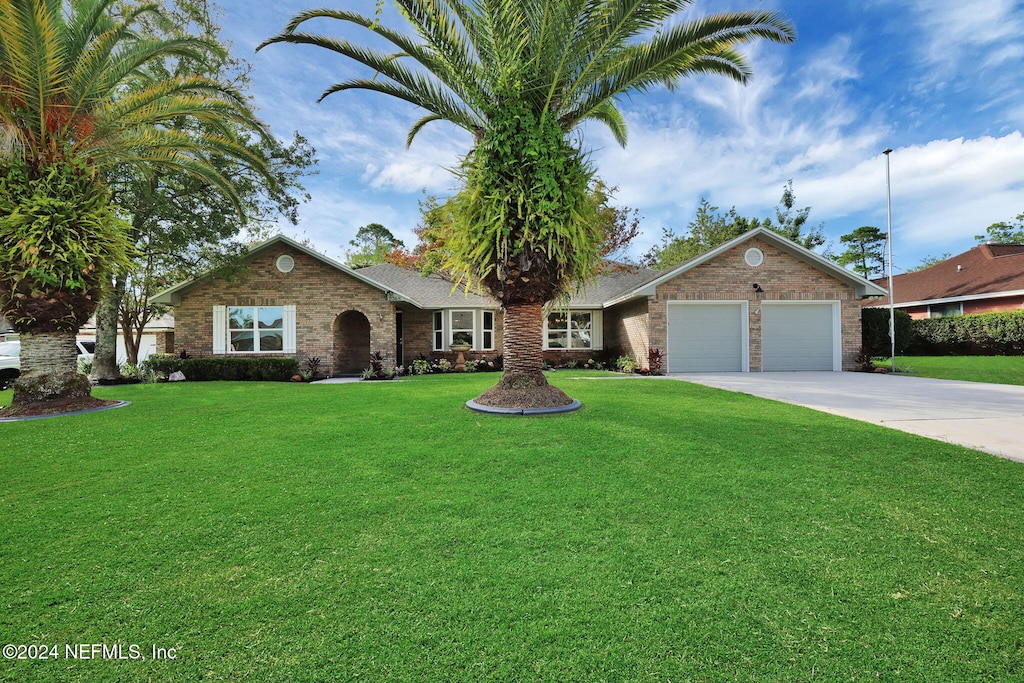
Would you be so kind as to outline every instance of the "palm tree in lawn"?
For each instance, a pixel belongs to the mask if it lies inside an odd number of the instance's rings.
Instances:
[[[221,153],[263,170],[266,163],[237,141],[236,126],[259,135],[262,129],[241,97],[229,88],[205,77],[153,78],[151,66],[165,59],[204,59],[222,50],[213,43],[186,35],[165,39],[145,39],[136,30],[142,21],[160,16],[158,5],[118,3],[114,0],[0,0],[0,311],[21,336],[21,376],[16,383],[12,407],[23,409],[32,403],[87,399],[91,385],[77,372],[76,333],[95,308],[104,281],[112,267],[131,267],[124,220],[112,204],[101,173],[114,167],[145,174],[160,170],[187,173],[204,180],[234,199],[236,192],[210,161],[210,155]]]
[[[352,89],[370,90],[404,100],[427,111],[409,130],[407,145],[428,122],[446,120],[471,132],[475,141],[460,170],[464,186],[455,198],[455,230],[446,245],[447,268],[461,283],[479,284],[500,301],[504,315],[504,371],[499,384],[477,399],[480,404],[509,407],[565,406],[571,399],[548,384],[542,373],[543,307],[592,278],[598,263],[600,237],[589,186],[594,173],[570,134],[585,120],[605,123],[620,144],[626,144],[626,126],[616,101],[623,94],[673,86],[686,76],[705,73],[746,81],[750,71],[736,46],[758,38],[784,43],[794,40],[794,29],[779,13],[760,11],[724,13],[685,22],[680,16],[692,0],[395,0],[400,13],[413,30],[413,35],[387,27],[380,16],[367,16],[344,10],[313,9],[296,15],[281,33],[263,43],[313,44],[337,52],[372,69],[373,77],[355,78],[330,86],[321,97]],[[385,51],[356,45],[346,40],[298,31],[307,21],[327,18],[359,26],[391,44],[393,50]]]

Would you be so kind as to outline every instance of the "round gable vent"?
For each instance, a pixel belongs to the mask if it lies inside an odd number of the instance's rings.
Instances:
[[[286,254],[278,257],[276,264],[278,270],[283,273],[288,273],[293,270],[295,263],[292,256]]]
[[[750,248],[745,252],[744,259],[748,266],[755,267],[760,266],[764,260],[764,254],[759,248]]]

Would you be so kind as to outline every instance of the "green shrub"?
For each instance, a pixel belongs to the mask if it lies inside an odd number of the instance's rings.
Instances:
[[[615,366],[619,371],[630,374],[639,369],[640,365],[635,358],[631,356],[624,355],[617,358],[615,362]]]
[[[952,353],[956,355],[970,355],[980,353],[1004,355],[1021,355],[1024,351],[1024,310],[915,320],[914,331],[920,340],[919,350],[928,353]]]
[[[151,354],[145,362],[153,373],[166,376],[176,371],[182,372],[189,381],[200,381],[227,380],[232,381],[286,381],[299,372],[298,362],[292,358],[268,357],[181,358],[167,354]]]
[[[890,314],[888,308],[864,308],[862,312],[862,352],[873,357],[887,357],[891,355],[892,347],[889,335],[889,320]],[[907,312],[895,309],[896,355],[903,355],[914,340],[915,331],[913,321]]]

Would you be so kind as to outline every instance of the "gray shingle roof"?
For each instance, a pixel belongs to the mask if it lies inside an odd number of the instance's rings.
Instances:
[[[453,290],[453,284],[439,275],[422,276],[418,273],[389,264],[381,264],[358,269],[360,273],[386,286],[394,292],[404,296],[424,308],[450,308],[462,305],[473,307],[498,307],[497,302],[489,296],[473,293],[467,295],[462,287]],[[621,270],[604,273],[582,291],[575,294],[570,298],[570,306],[580,308],[602,308],[604,303],[626,293],[660,274],[656,271],[640,268],[625,268]]]
[[[630,292],[661,274],[661,272],[643,268],[626,266],[618,270],[611,270],[602,274],[593,282],[588,284],[583,291],[575,294],[570,298],[570,306],[581,308],[602,308],[604,304]]]
[[[380,264],[359,269],[358,272],[384,285],[394,292],[409,299],[423,308],[449,308],[461,305],[473,307],[497,307],[497,303],[489,297],[474,293],[466,294],[463,288],[453,289],[453,283],[437,275],[422,276],[421,274],[390,264]]]

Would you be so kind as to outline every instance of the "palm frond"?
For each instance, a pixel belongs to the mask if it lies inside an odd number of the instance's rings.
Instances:
[[[410,147],[415,137],[426,124],[435,121],[445,120],[445,117],[439,114],[432,114],[425,116],[416,121],[410,129],[407,135],[406,142],[406,148]]]
[[[401,84],[369,79],[353,79],[330,86],[320,97],[320,102],[330,94],[356,89],[371,91],[391,96],[427,110],[443,119],[451,122],[468,131],[473,132],[484,125],[484,121],[458,100],[444,97],[444,93],[409,88]],[[429,88],[429,83],[424,82],[421,87]]]

